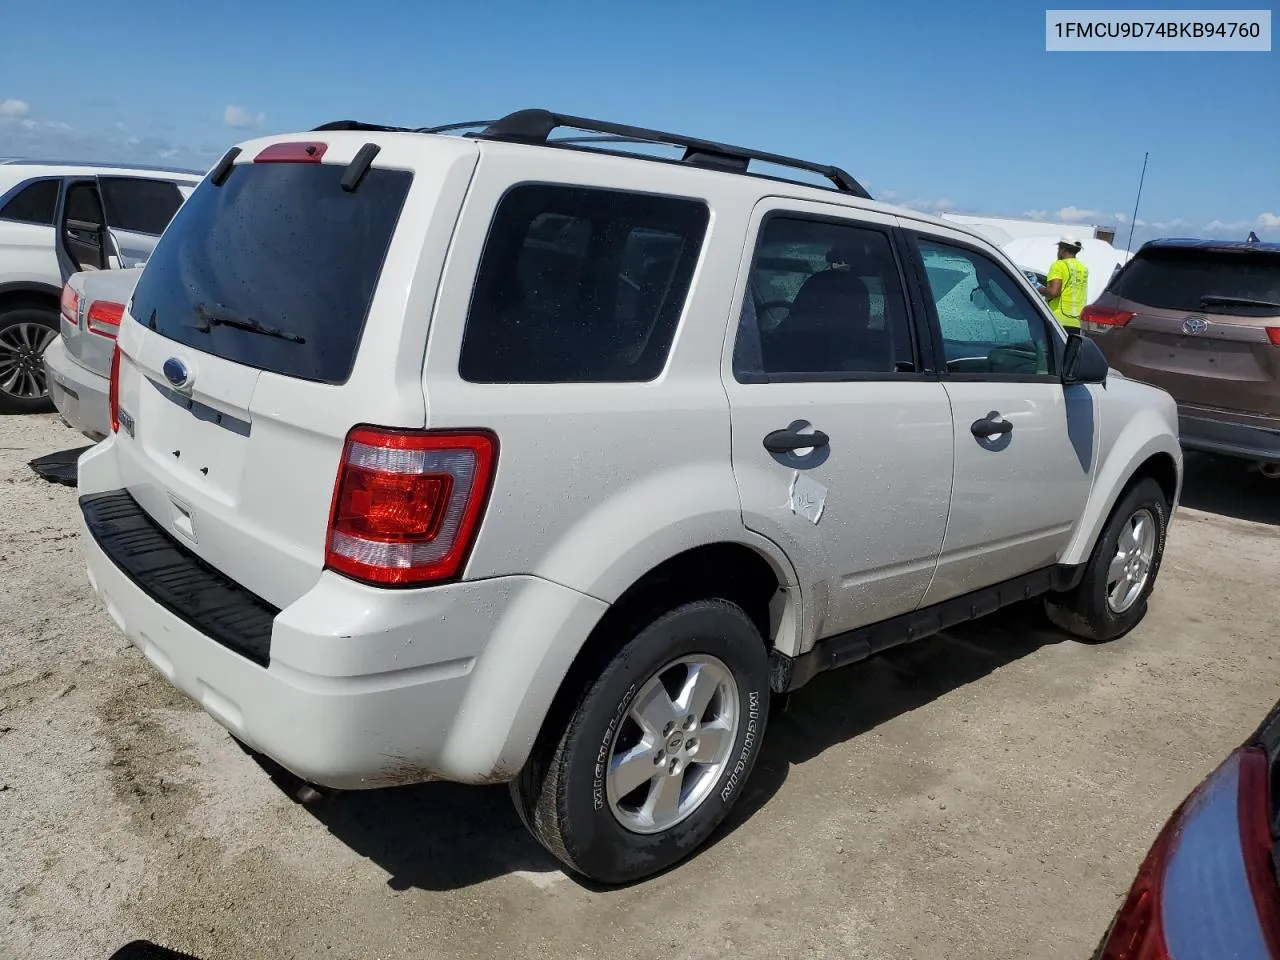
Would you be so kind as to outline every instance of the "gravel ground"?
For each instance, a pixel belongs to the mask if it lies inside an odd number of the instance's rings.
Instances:
[[[597,890],[569,878],[524,834],[502,788],[469,789],[440,784],[334,797],[307,808],[294,803],[270,774],[146,665],[95,605],[77,551],[75,492],[35,478],[27,460],[80,442],[53,417],[0,418],[0,792],[0,958],[104,958],[129,939],[147,937],[210,960],[322,957],[598,957],[1088,958],[1157,828],[1185,793],[1258,722],[1280,694],[1274,586],[1280,578],[1280,485],[1213,461],[1195,461],[1149,617],[1132,635],[1107,646],[1078,644],[1044,629],[1031,610],[1016,610],[817,680],[774,719],[758,769],[733,821],[710,848],[663,877],[625,890]]]

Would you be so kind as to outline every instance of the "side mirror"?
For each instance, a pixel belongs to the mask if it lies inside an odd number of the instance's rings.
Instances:
[[[1109,371],[1109,365],[1101,350],[1094,341],[1078,333],[1069,334],[1063,357],[1062,378],[1064,384],[1105,384]]]

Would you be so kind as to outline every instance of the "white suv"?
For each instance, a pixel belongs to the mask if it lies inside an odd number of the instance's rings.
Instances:
[[[76,271],[135,266],[144,262],[183,199],[199,184],[202,173],[147,167],[0,159],[0,414],[52,410],[43,356],[59,333],[59,302],[64,282]],[[81,369],[58,352],[59,370],[67,376],[79,376]]]
[[[1128,631],[1144,616],[1182,476],[1174,405],[1167,394],[1112,375],[1089,340],[1065,336],[1018,268],[974,232],[873,201],[844,171],[728,146],[540,111],[522,111],[463,138],[350,123],[248,142],[228,153],[184,205],[147,264],[120,329],[112,382],[114,434],[82,458],[79,475],[89,577],[111,616],[154,665],[237,738],[314,784],[359,789],[439,778],[475,784],[508,781],[525,824],[567,866],[602,882],[625,882],[663,869],[700,846],[739,796],[756,760],[773,693],[791,692],[818,673],[1037,595],[1065,628],[1101,641]],[[747,172],[759,160],[827,175],[835,190]],[[684,157],[670,161],[620,152],[634,141],[675,143]],[[594,146],[550,135],[563,126],[593,132]]]

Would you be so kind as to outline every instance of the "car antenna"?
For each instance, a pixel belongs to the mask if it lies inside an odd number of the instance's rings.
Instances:
[[[1130,232],[1126,249],[1126,254],[1130,253],[1134,231],[1136,224],[1142,189],[1145,178],[1145,173],[1149,156],[1149,152],[1144,152],[1144,160],[1135,204],[1134,213],[1130,223]]]

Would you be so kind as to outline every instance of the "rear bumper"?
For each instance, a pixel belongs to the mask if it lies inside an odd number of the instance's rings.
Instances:
[[[546,580],[517,576],[404,591],[379,590],[324,572],[309,592],[274,616],[270,629],[269,655],[259,663],[192,626],[191,617],[177,615],[171,598],[157,599],[144,576],[115,563],[85,523],[82,538],[90,583],[116,624],[159,671],[241,741],[309,782],[341,789],[359,789],[439,779],[476,783],[511,779],[522,766],[569,660],[604,611],[604,604]],[[113,438],[84,456],[80,472],[82,492],[89,498],[112,478]]]
[[[1261,461],[1280,462],[1280,419],[1257,418],[1249,422],[1217,416],[1211,411],[1195,408],[1179,408],[1180,443],[1187,449]]]
[[[85,368],[71,358],[61,337],[56,337],[46,349],[43,357],[50,396],[63,420],[94,441],[101,441],[110,431],[109,380]]]

